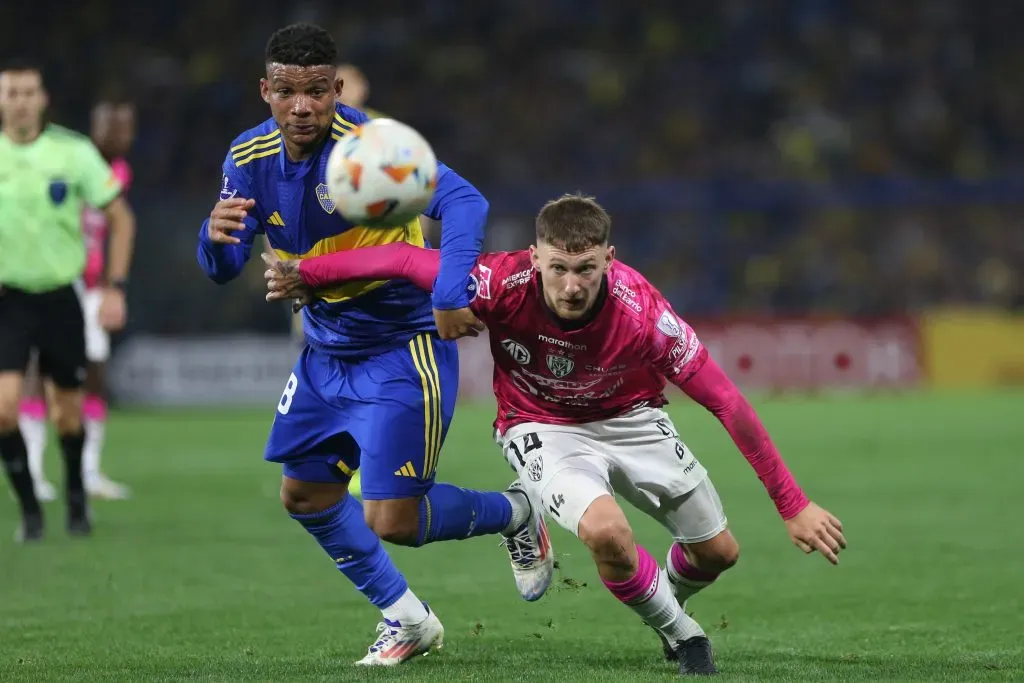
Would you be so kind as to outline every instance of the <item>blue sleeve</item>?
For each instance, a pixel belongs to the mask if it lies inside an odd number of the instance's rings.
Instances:
[[[249,258],[255,235],[263,231],[254,206],[244,221],[246,229],[234,232],[233,235],[242,241],[238,244],[218,244],[210,240],[207,231],[209,219],[204,220],[200,230],[197,252],[197,259],[203,270],[210,279],[219,284],[227,283],[238,275]],[[251,186],[247,179],[233,163],[229,154],[223,165],[223,176],[219,199],[224,200],[234,197],[253,198]]]
[[[425,213],[429,217],[442,222],[440,253],[440,271],[435,281],[432,297],[433,307],[440,310],[451,310],[468,307],[470,300],[466,285],[471,271],[475,265],[482,249],[489,204],[479,191],[463,178],[443,164],[439,163],[437,186],[432,200]]]

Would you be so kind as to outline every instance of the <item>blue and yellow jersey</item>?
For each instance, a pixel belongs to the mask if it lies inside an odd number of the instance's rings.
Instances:
[[[209,242],[204,221],[197,257],[208,277],[221,284],[237,277],[249,256],[254,236],[262,233],[282,259],[303,258],[401,241],[427,247],[418,218],[399,228],[372,228],[351,224],[336,211],[327,191],[325,176],[327,160],[335,142],[369,118],[364,113],[338,103],[330,136],[316,154],[298,163],[288,159],[277,124],[272,118],[238,136],[232,143],[224,162],[220,199],[238,197],[256,200],[245,222],[248,228],[233,234],[243,241],[238,245],[222,245]],[[457,308],[468,304],[463,293],[437,292],[432,296],[404,281],[353,282],[319,293],[318,301],[303,310],[305,341],[315,348],[343,357],[373,355],[405,344],[416,334],[435,330],[432,308]],[[470,255],[474,262],[482,242],[482,232],[488,204],[474,187],[440,163],[437,190],[426,215],[442,220],[446,229],[451,223],[453,236],[442,239],[442,253],[450,240],[454,257],[450,275],[453,281]],[[467,264],[463,284],[472,265]]]

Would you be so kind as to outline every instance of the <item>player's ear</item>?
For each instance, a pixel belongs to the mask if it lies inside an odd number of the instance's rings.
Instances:
[[[613,261],[614,261],[615,257],[615,247],[610,245],[607,249],[606,254],[606,266],[610,266]]]
[[[529,250],[532,265],[535,269],[539,269],[539,260],[538,251],[535,245],[530,245]]]
[[[261,97],[266,103],[270,104],[269,81],[265,78],[261,78],[259,83]]]
[[[334,93],[336,98],[340,98],[343,91],[344,85],[344,80],[340,75],[335,79],[334,86]]]

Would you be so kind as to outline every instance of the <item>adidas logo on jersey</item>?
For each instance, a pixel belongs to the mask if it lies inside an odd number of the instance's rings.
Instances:
[[[280,215],[278,211],[274,211],[267,220],[269,224],[279,227],[285,227],[285,223]]]

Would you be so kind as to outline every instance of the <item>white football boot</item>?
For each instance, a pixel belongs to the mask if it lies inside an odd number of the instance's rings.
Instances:
[[[536,506],[517,479],[508,488],[506,492],[524,496],[530,506],[530,514],[526,522],[503,540],[510,559],[517,588],[521,596],[528,601],[535,601],[542,597],[551,584],[554,566],[554,555],[542,509]]]
[[[49,481],[44,478],[40,477],[34,475],[34,488],[37,499],[41,502],[51,502],[56,501],[58,497],[56,487]]]
[[[85,487],[88,494],[93,498],[107,500],[127,500],[131,498],[132,494],[130,488],[123,484],[113,481],[100,472],[99,474],[87,475],[85,479]]]
[[[428,616],[423,622],[410,626],[404,626],[399,622],[386,619],[377,625],[378,637],[375,643],[371,645],[366,655],[354,664],[361,666],[396,666],[418,655],[425,655],[443,648],[444,627],[431,609],[427,607]]]

